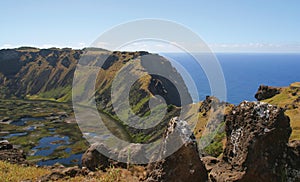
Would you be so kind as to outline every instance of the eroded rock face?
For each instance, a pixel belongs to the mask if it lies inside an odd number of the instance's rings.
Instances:
[[[169,136],[178,134],[176,137],[176,143],[182,145],[177,151],[166,158],[161,160],[157,162],[151,163],[148,166],[149,173],[148,177],[146,181],[150,182],[155,181],[161,181],[166,182],[170,181],[182,182],[186,181],[193,182],[199,182],[207,180],[207,173],[203,163],[199,156],[197,145],[195,138],[185,123],[176,117],[172,119],[165,133],[164,138],[164,142],[162,147],[160,153],[168,152],[174,143],[174,141],[169,141]]]
[[[292,141],[289,143],[287,155],[285,155],[286,157],[287,163],[286,167],[284,171],[286,176],[285,177],[286,180],[289,181],[300,181],[300,141],[298,140],[294,140],[296,141]]]
[[[288,117],[284,115],[284,112],[282,108],[259,102],[250,102],[244,101],[238,106],[234,107],[231,113],[226,118],[226,126],[225,126],[227,141],[222,160],[213,165],[210,159],[203,160],[210,170],[209,177],[211,181],[252,181],[254,180],[259,182],[272,181],[297,181],[299,178],[299,152],[299,144],[290,145],[290,147],[287,145],[291,131]]]
[[[256,94],[255,93],[255,98],[259,101],[267,99],[272,97],[275,96],[275,95],[280,93],[280,88],[272,87],[270,86],[260,85],[258,90]]]
[[[291,131],[288,117],[284,115],[283,109],[268,104],[257,102],[244,102],[232,110],[232,114],[226,118],[226,124],[227,142],[223,158],[231,164],[241,166],[246,165],[248,166],[253,164],[255,160],[259,160],[262,167],[270,164],[270,160],[272,160],[272,165],[275,164],[275,159],[271,158],[283,154],[282,148],[286,148]]]

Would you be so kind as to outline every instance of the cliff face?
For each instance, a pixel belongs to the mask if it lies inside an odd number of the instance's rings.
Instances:
[[[79,59],[84,52],[88,52],[89,56],[85,55],[85,59],[91,59],[86,62],[98,64],[97,59],[103,57],[107,57],[98,75],[97,84],[98,98],[101,99],[101,95],[107,97],[106,93],[117,73],[126,63],[145,55],[150,55],[141,61],[140,69],[145,69],[145,72],[154,72],[161,71],[173,73],[178,82],[183,80],[172,66],[169,61],[158,55],[154,55],[143,51],[137,52],[111,52],[106,50],[94,48],[89,48],[82,50],[75,50],[67,48],[63,49],[54,48],[46,49],[40,49],[28,47],[23,47],[15,49],[6,49],[0,50],[0,84],[2,88],[0,98],[14,96],[18,97],[33,96],[37,96],[41,98],[70,101],[71,88],[75,69]],[[142,96],[149,95],[154,95],[158,94],[165,98],[168,104],[181,105],[176,89],[173,84],[166,79],[158,75],[149,75],[149,76],[139,80],[136,84],[141,87],[140,92],[147,92]],[[153,64],[152,60],[159,62],[160,66]],[[190,103],[192,99],[188,99],[186,104]],[[84,61],[80,63],[84,64]]]
[[[0,50],[0,83],[2,90],[0,97],[9,97],[13,96],[18,97],[22,97],[36,95],[46,98],[57,99],[64,98],[64,100],[69,100],[73,74],[74,72],[77,61],[82,53],[82,50],[62,49],[58,49],[54,48],[50,49],[22,48],[10,49]]]

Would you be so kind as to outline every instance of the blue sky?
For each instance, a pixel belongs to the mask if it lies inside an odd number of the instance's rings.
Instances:
[[[83,1],[69,0],[46,0],[42,1],[24,0],[2,0],[0,3],[0,17],[1,26],[0,33],[1,37],[0,42],[0,47],[15,47],[23,45],[42,47],[50,47],[54,46],[63,47],[71,47],[78,48],[88,46],[102,33],[114,26],[122,23],[137,19],[148,18],[156,18],[170,20],[185,25],[195,32],[214,50],[220,52],[300,52],[300,0],[253,0],[249,1],[239,0],[208,0],[178,1],[154,0],[150,1],[134,0],[121,0],[117,1],[111,0],[87,0]]]

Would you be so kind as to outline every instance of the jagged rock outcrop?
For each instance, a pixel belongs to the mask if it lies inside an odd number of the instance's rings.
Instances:
[[[234,107],[231,113],[226,118],[226,124],[225,128],[227,139],[226,146],[223,153],[223,157],[220,162],[216,161],[214,165],[209,159],[204,160],[206,166],[209,166],[210,171],[209,176],[211,181],[263,181],[296,181],[300,176],[299,170],[300,168],[299,163],[292,163],[293,160],[299,161],[296,154],[289,151],[295,151],[296,147],[292,150],[287,145],[291,130],[288,117],[284,114],[284,110],[278,107],[269,104],[258,102],[250,102],[244,101],[238,106]]]
[[[171,181],[182,182],[184,181],[195,182],[207,181],[207,173],[203,163],[200,159],[196,141],[194,135],[193,135],[185,122],[176,117],[171,120],[166,131],[165,130],[164,141],[160,150],[157,154],[167,153],[174,147],[181,145],[181,146],[177,151],[173,153],[169,156],[164,159],[149,164],[148,167],[149,174],[146,180],[148,182],[160,181],[165,182]],[[172,135],[176,137],[170,140],[169,140]]]
[[[6,161],[13,164],[27,164],[25,153],[21,150],[14,148],[12,144],[11,144],[6,140],[2,140],[4,141],[0,141],[0,160]]]
[[[272,97],[276,95],[277,94],[279,94],[281,90],[280,88],[263,85],[260,85],[258,90],[255,95],[255,98],[259,101],[267,99]]]

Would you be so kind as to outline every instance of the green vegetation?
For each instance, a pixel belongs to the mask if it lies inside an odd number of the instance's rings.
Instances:
[[[72,89],[71,86],[67,86],[65,87],[61,87],[55,88],[45,92],[39,93],[41,94],[33,95],[27,95],[26,97],[31,100],[49,100],[62,102],[66,102],[71,101],[72,92],[71,94]]]
[[[223,153],[223,141],[226,137],[226,132],[225,134],[224,128],[225,122],[222,122],[217,128],[215,132],[210,133],[207,135],[204,136],[199,140],[202,141],[210,142],[210,144],[209,144],[204,148],[204,152],[209,155],[211,156],[218,157]]]
[[[23,151],[28,154],[26,158],[30,161],[35,161],[43,159],[45,160],[50,159],[67,157],[72,154],[83,153],[87,149],[88,145],[76,123],[67,123],[64,121],[73,117],[73,113],[72,106],[67,103],[61,103],[49,101],[9,100],[0,100],[0,120],[17,121],[22,118],[44,118],[41,120],[28,120],[24,126],[18,126],[10,124],[0,124],[0,138],[15,133],[25,133],[25,135],[19,136],[14,136],[6,139],[11,143],[15,145],[20,145]],[[69,136],[69,144],[65,144],[57,148],[53,154],[49,156],[34,156],[28,155],[31,153],[31,149],[39,144],[40,139],[50,136]],[[65,152],[65,148],[71,148],[71,153],[69,154]],[[33,130],[29,130],[30,126],[34,128]],[[61,119],[61,115],[65,116]],[[64,117],[68,115],[68,119]],[[52,134],[50,131],[51,128]]]
[[[204,150],[207,154],[211,156],[218,157],[223,153],[223,142],[222,142],[226,136],[225,132],[221,132],[223,133],[217,133],[213,140],[213,142],[204,148]]]

